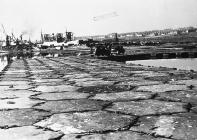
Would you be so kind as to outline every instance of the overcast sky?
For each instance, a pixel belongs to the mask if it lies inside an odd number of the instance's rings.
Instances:
[[[38,39],[41,29],[42,29],[44,33],[48,33],[65,32],[66,30],[74,32],[75,36],[87,35],[106,34],[116,32],[120,33],[125,32],[129,32],[149,30],[171,28],[183,27],[188,26],[197,26],[197,0],[0,0],[0,23],[4,25],[6,32],[10,33],[13,31],[17,36],[22,32],[27,31],[30,37]],[[2,28],[0,26],[0,32],[2,32]],[[94,20],[96,16],[98,20]]]

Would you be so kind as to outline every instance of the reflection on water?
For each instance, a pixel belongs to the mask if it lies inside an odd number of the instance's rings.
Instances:
[[[193,70],[197,71],[197,58],[189,58],[185,59],[162,59],[146,60],[141,60],[133,61],[129,61],[125,62],[128,64],[131,63],[135,64],[139,64],[147,66],[165,67],[174,68],[186,70]]]
[[[4,56],[0,56],[0,73],[5,67],[6,66],[8,65],[8,59],[6,55],[2,55]]]
[[[10,63],[16,59],[31,58],[34,56],[33,53],[25,52],[26,53],[22,52],[16,52],[18,53],[6,54],[0,54],[0,72]]]

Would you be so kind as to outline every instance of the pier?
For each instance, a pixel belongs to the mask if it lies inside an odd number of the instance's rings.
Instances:
[[[143,56],[147,58],[155,58],[159,59],[164,58],[190,58],[197,57],[197,46],[190,48],[188,46],[188,50],[187,48],[179,47],[171,48],[155,46],[151,47],[148,46],[143,48],[137,47],[134,48],[130,47],[126,47],[126,55],[131,56],[139,56],[143,58]]]
[[[160,47],[162,48],[156,47],[152,47],[146,46],[148,47],[124,47],[125,49],[125,54],[123,55],[119,55],[105,56],[97,57],[104,60],[108,60],[122,62],[135,60],[139,60],[156,59],[163,59],[180,58],[197,58],[197,47],[196,47],[192,49],[174,48],[168,48]]]

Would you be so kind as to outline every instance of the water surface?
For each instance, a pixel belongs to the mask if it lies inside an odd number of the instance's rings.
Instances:
[[[129,61],[125,62],[128,64],[131,63],[135,64],[139,64],[147,66],[163,67],[174,68],[186,70],[193,70],[197,71],[197,58],[185,58],[187,59],[183,58],[185,59],[160,59],[144,60]]]
[[[8,63],[8,59],[7,55],[0,55],[0,73],[5,67],[5,65],[6,67]]]

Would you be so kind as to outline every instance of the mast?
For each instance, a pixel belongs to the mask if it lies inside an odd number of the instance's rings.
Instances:
[[[41,43],[44,43],[43,33],[42,32],[42,28],[41,30]]]

